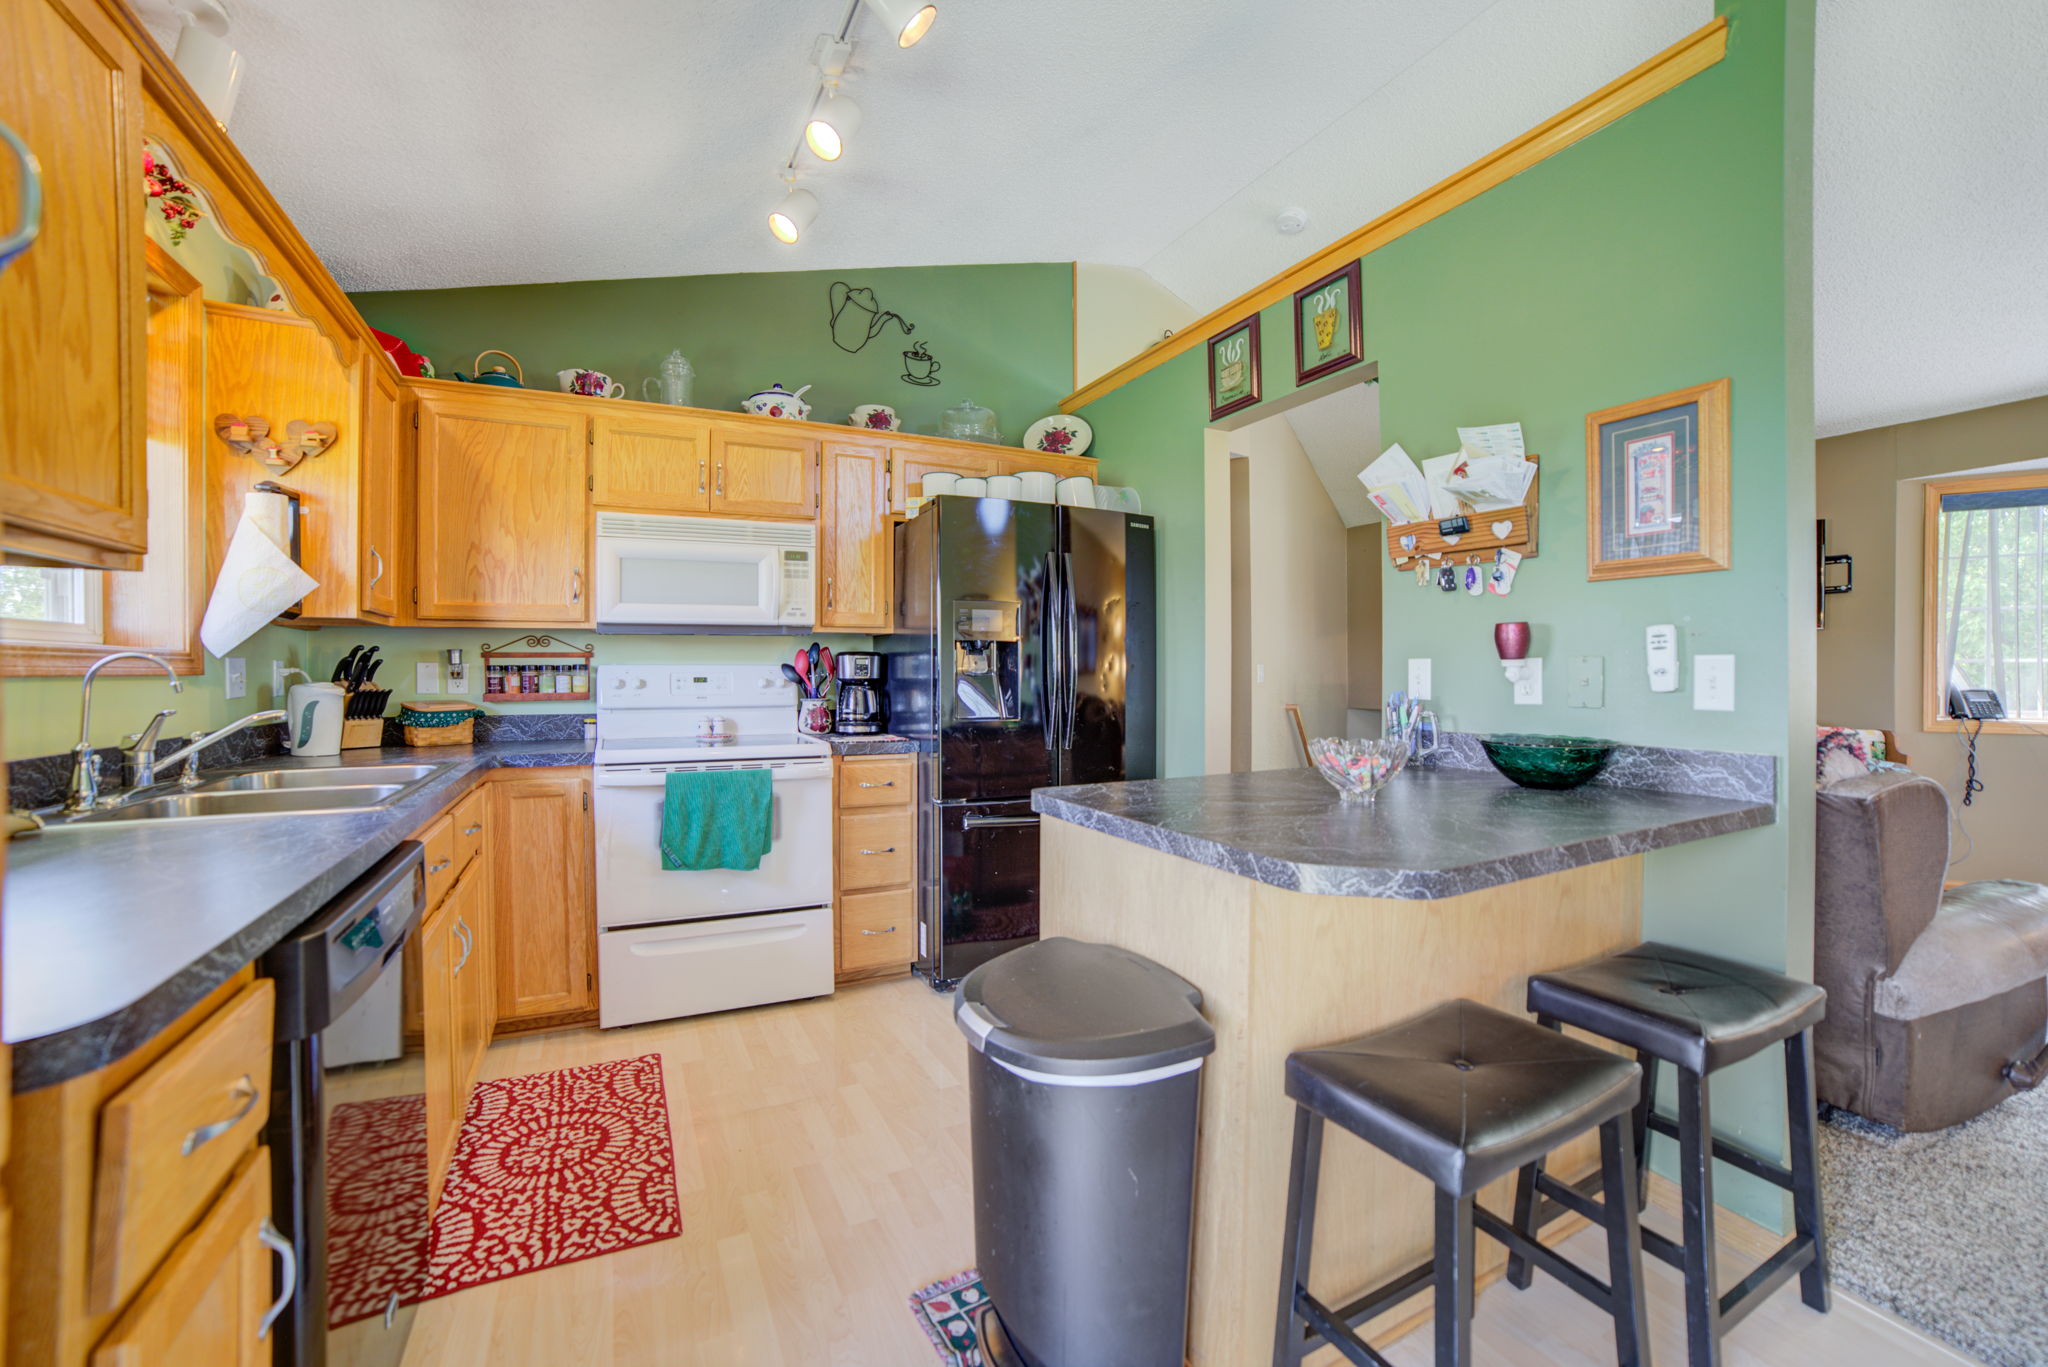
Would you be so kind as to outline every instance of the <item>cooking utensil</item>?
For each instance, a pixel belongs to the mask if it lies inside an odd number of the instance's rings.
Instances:
[[[824,691],[823,683],[829,682],[836,677],[834,658],[828,646],[821,650],[820,656],[822,672],[822,680],[820,688],[820,696]]]
[[[785,663],[781,667],[784,677],[793,683],[797,683],[801,691],[803,685],[803,680],[797,671],[792,665]]]
[[[821,696],[823,691],[824,677],[820,669],[820,644],[814,641],[808,648],[809,671],[808,676],[813,685],[813,696]]]
[[[793,665],[794,672],[798,677],[800,692],[805,696],[810,696],[809,659],[807,652],[800,646],[795,653]]]

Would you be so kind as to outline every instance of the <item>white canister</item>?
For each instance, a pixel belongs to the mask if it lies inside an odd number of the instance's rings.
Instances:
[[[987,493],[989,497],[1007,500],[1016,500],[1022,498],[1022,481],[1018,475],[999,475],[986,478]]]
[[[950,492],[958,496],[979,498],[988,496],[988,479],[981,477],[963,477],[958,479]]]
[[[302,683],[291,686],[287,698],[287,749],[294,756],[332,756],[340,754],[345,697],[342,685],[331,683]]]
[[[1060,480],[1056,487],[1058,503],[1067,506],[1094,508],[1096,505],[1094,480],[1085,476],[1077,476]]]
[[[1041,503],[1052,503],[1055,499],[1057,477],[1051,472],[1034,470],[1021,472],[1016,478],[1020,481],[1021,489],[1020,497],[1024,500]]]
[[[925,474],[921,484],[921,493],[924,498],[931,498],[955,493],[961,477],[957,473],[935,471]]]

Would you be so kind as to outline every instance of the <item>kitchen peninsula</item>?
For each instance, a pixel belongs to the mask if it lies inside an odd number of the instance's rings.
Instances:
[[[1189,1360],[1197,1367],[1264,1360],[1271,1350],[1293,1107],[1281,1087],[1288,1052],[1368,1032],[1460,995],[1519,1013],[1527,975],[1616,951],[1640,939],[1643,853],[1773,823],[1775,775],[1767,757],[1619,748],[1599,782],[1571,791],[1523,790],[1491,771],[1466,737],[1451,737],[1438,761],[1403,773],[1369,805],[1345,802],[1311,769],[1043,789],[1033,795],[1042,823],[1042,933],[1117,944],[1162,963],[1199,986],[1219,1039],[1203,1085]],[[1333,1305],[1429,1256],[1432,1206],[1429,1183],[1363,1143],[1333,1139],[1324,1151],[1312,1292]],[[1594,1162],[1590,1145],[1560,1154],[1558,1169],[1575,1176]],[[1366,1336],[1429,1310],[1419,1299],[1395,1310]],[[1482,1199],[1504,1215],[1511,1196],[1506,1182]],[[1505,1258],[1490,1246],[1482,1272]]]

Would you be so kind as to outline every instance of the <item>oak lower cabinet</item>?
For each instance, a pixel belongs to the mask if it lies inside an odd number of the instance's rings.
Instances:
[[[564,404],[523,403],[500,392],[459,395],[418,390],[415,455],[415,614],[420,620],[576,624],[590,621],[589,577],[591,531],[587,416]]]
[[[837,977],[840,982],[891,975],[907,970],[916,956],[916,820],[914,755],[840,757],[835,784],[835,919],[837,931]]]
[[[0,273],[0,506],[7,510],[0,543],[13,556],[112,569],[138,569],[146,547],[145,336],[141,62],[136,48],[93,0],[11,0],[0,8],[0,117],[40,164],[41,232],[33,244]],[[27,185],[18,160],[0,151],[0,233],[23,221]]]
[[[497,1019],[500,1027],[524,1028],[594,1018],[597,1000],[589,771],[534,770],[492,783],[488,849],[493,880]]]
[[[444,901],[427,915],[420,933],[419,972],[423,1013],[423,1042],[428,1142],[429,1201],[437,1201],[458,1142],[462,1119],[494,1025],[489,907],[482,893],[490,873],[483,860],[473,860],[457,879]]]
[[[888,499],[888,460],[886,451],[876,446],[828,441],[822,445],[822,482],[819,535],[820,579],[817,624],[818,629],[885,633],[892,629],[893,528]]]
[[[270,1231],[271,1169],[268,1148],[256,1147],[243,1162],[224,1193],[142,1289],[90,1355],[94,1367],[269,1367],[272,1344],[264,1337],[265,1319],[273,1304],[273,1253],[264,1240],[277,1237]]]

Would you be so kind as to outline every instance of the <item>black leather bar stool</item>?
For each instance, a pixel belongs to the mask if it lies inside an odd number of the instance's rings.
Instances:
[[[1551,1274],[1613,1316],[1620,1364],[1631,1367],[1648,1363],[1640,1251],[1632,1194],[1637,1177],[1629,1115],[1640,1093],[1640,1068],[1627,1059],[1469,1000],[1455,1000],[1387,1030],[1288,1056],[1286,1092],[1297,1104],[1273,1367],[1292,1367],[1321,1342],[1328,1342],[1353,1364],[1388,1367],[1387,1360],[1357,1335],[1356,1327],[1432,1285],[1435,1289],[1435,1342],[1438,1367],[1468,1367],[1471,1357],[1476,1227]],[[1307,1291],[1324,1121],[1334,1121],[1436,1184],[1434,1259],[1337,1309],[1326,1306]],[[1624,1196],[1607,1222],[1608,1278],[1605,1284],[1475,1204],[1480,1188],[1598,1126],[1602,1176]]]
[[[1677,1244],[1647,1228],[1640,1233],[1643,1248],[1684,1273],[1690,1367],[1719,1367],[1721,1338],[1772,1292],[1797,1274],[1807,1306],[1825,1312],[1829,1301],[1815,1153],[1815,1106],[1809,1032],[1826,1014],[1823,989],[1770,971],[1662,944],[1646,943],[1583,967],[1531,977],[1526,1002],[1541,1026],[1574,1027],[1634,1048],[1644,1073],[1633,1120],[1639,1169],[1646,1164],[1648,1130],[1676,1139],[1680,1145],[1684,1243]],[[1720,1292],[1715,1268],[1713,1158],[1792,1192],[1795,1237],[1724,1295]],[[1790,1134],[1790,1166],[1780,1165],[1712,1135],[1707,1079],[1712,1073],[1783,1042]],[[1524,1169],[1518,1182],[1515,1224],[1532,1237],[1554,1216],[1570,1209],[1597,1221],[1619,1201],[1610,1183],[1604,1201],[1592,1200],[1595,1184],[1566,1185],[1544,1172],[1540,1159]],[[1675,1121],[1655,1111],[1655,1082],[1660,1061],[1677,1068],[1678,1117]],[[1530,1269],[1519,1259],[1510,1259],[1509,1280],[1527,1287]],[[1640,1209],[1644,1194],[1640,1180],[1632,1194]]]

